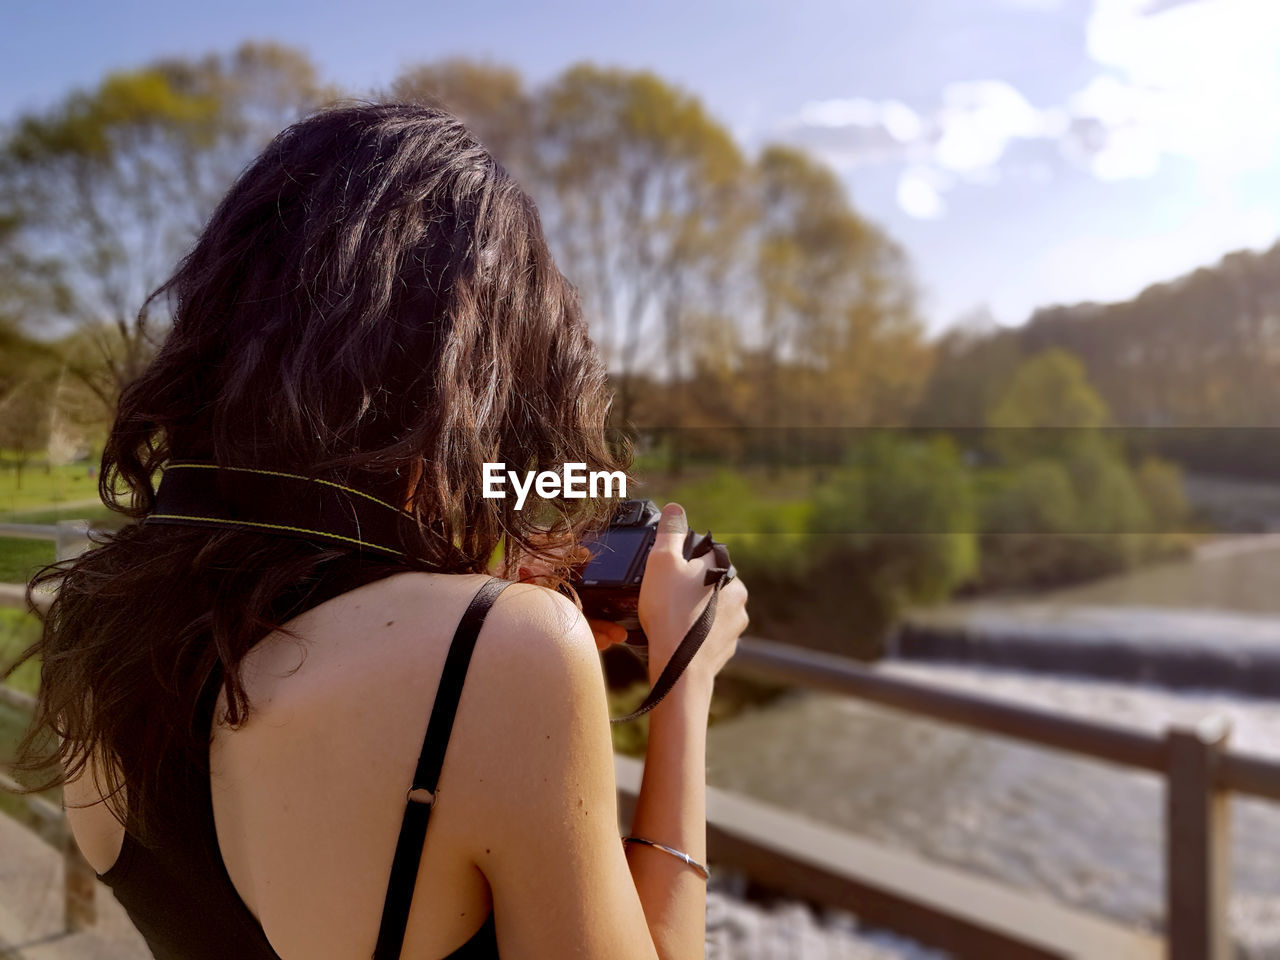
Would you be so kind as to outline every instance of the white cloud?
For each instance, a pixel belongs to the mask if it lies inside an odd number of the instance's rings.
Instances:
[[[897,100],[875,101],[864,98],[814,100],[803,105],[797,119],[799,124],[814,127],[831,128],[856,127],[882,129],[896,141],[906,143],[916,140],[922,135],[923,125],[918,114],[907,105]]]
[[[917,219],[938,219],[944,215],[946,207],[940,191],[951,184],[930,167],[911,166],[903,171],[897,184],[896,199],[901,209],[910,216]]]
[[[900,100],[876,101],[864,98],[832,99],[807,102],[788,126],[803,133],[805,141],[841,170],[872,163],[895,162],[907,164],[896,191],[900,207],[912,217],[936,220],[946,210],[941,195],[955,185],[957,175],[969,181],[989,183],[999,179],[998,163],[1013,139],[1054,135],[1066,126],[1063,112],[1037,110],[1013,86],[1000,80],[988,79],[949,84],[942,92],[942,104],[927,118]]]
[[[1104,179],[1150,176],[1164,155],[1184,155],[1215,176],[1227,177],[1251,169],[1265,169],[1275,161],[1280,143],[1280,4],[1272,0],[1210,0],[1154,5],[1148,0],[1096,0],[1085,34],[1089,57],[1109,72],[1097,76],[1071,100],[1070,108],[1079,116],[1094,117],[1107,133],[1092,152],[1091,170]]]
[[[869,127],[879,126],[879,105],[874,101],[863,98],[850,98],[807,102],[802,106],[798,119],[801,124],[820,127],[864,126]]]
[[[988,183],[998,181],[1010,145],[1020,139],[1059,143],[1064,157],[1104,181],[1148,178],[1158,172],[1167,156],[1180,156],[1194,162],[1201,178],[1227,185],[1239,173],[1270,168],[1280,157],[1280,0],[1094,0],[1086,31],[1086,51],[1099,71],[1063,103],[1035,106],[1011,83],[990,77],[945,85],[934,110],[921,112],[897,100],[833,99],[806,103],[789,126],[803,134],[807,142],[841,168],[888,162],[906,165],[896,193],[901,208],[912,217],[938,218],[945,209],[943,194],[957,182]],[[1048,10],[1061,5],[1057,0],[1005,0],[1007,5]],[[925,170],[956,175],[946,182],[923,174]]]
[[[1016,138],[1033,138],[1045,135],[1046,123],[1041,114],[1010,84],[996,79],[948,84],[943,91],[941,108],[936,117],[941,134],[934,146],[935,161],[944,168],[959,172],[978,172],[992,167],[999,162],[1010,142]]]
[[[1110,181],[1147,178],[1155,174],[1159,168],[1162,154],[1158,140],[1149,131],[1138,128],[1126,128],[1111,131],[1105,148],[1092,158],[1090,166],[1092,172],[1099,180]]]
[[[904,103],[896,100],[889,100],[881,103],[880,120],[887,131],[897,142],[910,143],[920,138],[924,129],[923,122],[917,113]]]

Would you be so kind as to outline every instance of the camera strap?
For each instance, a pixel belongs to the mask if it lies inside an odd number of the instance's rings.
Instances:
[[[668,695],[708,635],[713,624],[720,590],[736,576],[736,570],[730,560],[727,546],[714,540],[710,532],[699,536],[691,532],[685,546],[686,559],[694,559],[713,552],[715,565],[707,571],[704,584],[712,586],[712,592],[704,608],[672,655],[653,687],[642,703],[635,711],[622,717],[609,719],[611,723],[629,722],[650,711]]]
[[[174,460],[166,463],[154,506],[144,523],[198,526],[217,529],[240,529],[323,543],[340,548],[373,553],[393,560],[405,560],[403,526],[414,522],[410,514],[378,498],[339,483],[285,472],[245,467],[231,467],[203,461]]]

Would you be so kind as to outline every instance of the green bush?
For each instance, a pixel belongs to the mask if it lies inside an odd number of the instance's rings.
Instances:
[[[1177,465],[1155,456],[1143,457],[1136,473],[1136,479],[1156,530],[1173,533],[1186,530],[1192,511],[1182,480],[1181,470]]]
[[[988,473],[981,485],[982,559],[979,583],[983,589],[1036,588],[1079,582],[1118,572],[1144,561],[1176,554],[1186,549],[1188,538],[1183,530],[1188,510],[1178,471],[1172,465],[1149,458],[1135,471],[1129,467],[1122,452],[1103,441],[1102,436],[1081,435],[1065,460],[1038,458]]]
[[[1086,580],[1121,571],[1141,561],[1179,552],[1187,547],[1187,536],[1179,531],[1189,513],[1179,474],[1171,464],[1148,457],[1135,471],[1120,441],[1102,429],[1111,420],[1105,404],[1091,386],[1080,361],[1068,352],[1054,348],[1023,363],[1007,389],[989,411],[987,445],[1003,464],[1001,470],[985,471],[978,484],[982,535],[979,589],[1043,587]]]
[[[828,471],[807,512],[807,537],[799,538],[784,563],[763,556],[751,579],[753,628],[765,635],[861,659],[880,655],[887,630],[905,606],[942,600],[976,571],[975,523],[969,476],[952,441],[942,436],[919,442],[888,433],[876,433],[850,451],[840,469]]]
[[[808,535],[813,505],[811,499],[791,491],[778,490],[779,484],[761,474],[752,476],[722,468],[706,476],[671,487],[661,499],[680,503],[684,507],[692,528],[699,532],[710,530],[717,539],[729,544],[735,565],[746,576],[766,571],[798,573],[804,569],[809,543]]]
[[[915,440],[878,432],[851,450],[842,469],[819,491],[811,518],[811,531],[825,535],[826,558],[877,557],[882,561],[874,573],[892,606],[898,607],[907,602],[930,603],[942,600],[975,572],[977,559],[975,538],[976,520],[971,478],[952,440],[944,436]]]
[[[989,488],[981,507],[983,532],[995,534],[1061,534],[1073,529],[1080,514],[1080,507],[1068,472],[1062,464],[1049,459],[1037,459],[999,475],[997,484]]]

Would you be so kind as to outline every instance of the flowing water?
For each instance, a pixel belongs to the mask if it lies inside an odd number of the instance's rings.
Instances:
[[[764,800],[796,813],[1136,926],[1159,930],[1163,924],[1163,790],[1160,778],[830,695],[797,692],[765,708],[712,727],[708,747],[708,782]],[[1280,700],[1223,691],[1168,689],[1085,678],[1026,673],[971,665],[887,661],[876,669],[927,683],[1156,732],[1218,713],[1232,721],[1231,748],[1280,760]],[[1241,611],[1280,637],[1280,547],[1261,541],[1204,553],[1198,558],[1041,599],[1052,604],[1109,607],[1109,621],[1128,620],[1139,635],[1181,605],[1215,642],[1230,642]],[[1243,957],[1280,959],[1280,805],[1238,798],[1232,804],[1233,827],[1231,924]],[[1257,645],[1256,635],[1241,644]]]

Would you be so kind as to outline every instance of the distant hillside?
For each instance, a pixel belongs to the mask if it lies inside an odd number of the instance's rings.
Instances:
[[[1263,252],[1238,252],[1175,280],[1151,286],[1130,301],[1108,304],[1088,303],[1039,309],[1022,328],[982,331],[952,330],[939,341],[936,368],[915,419],[921,425],[979,426],[985,422],[985,414],[1020,362],[1051,347],[1065,348],[1080,356],[1093,386],[1106,401],[1115,424],[1133,429],[1134,438],[1203,471],[1280,478],[1280,245]]]

